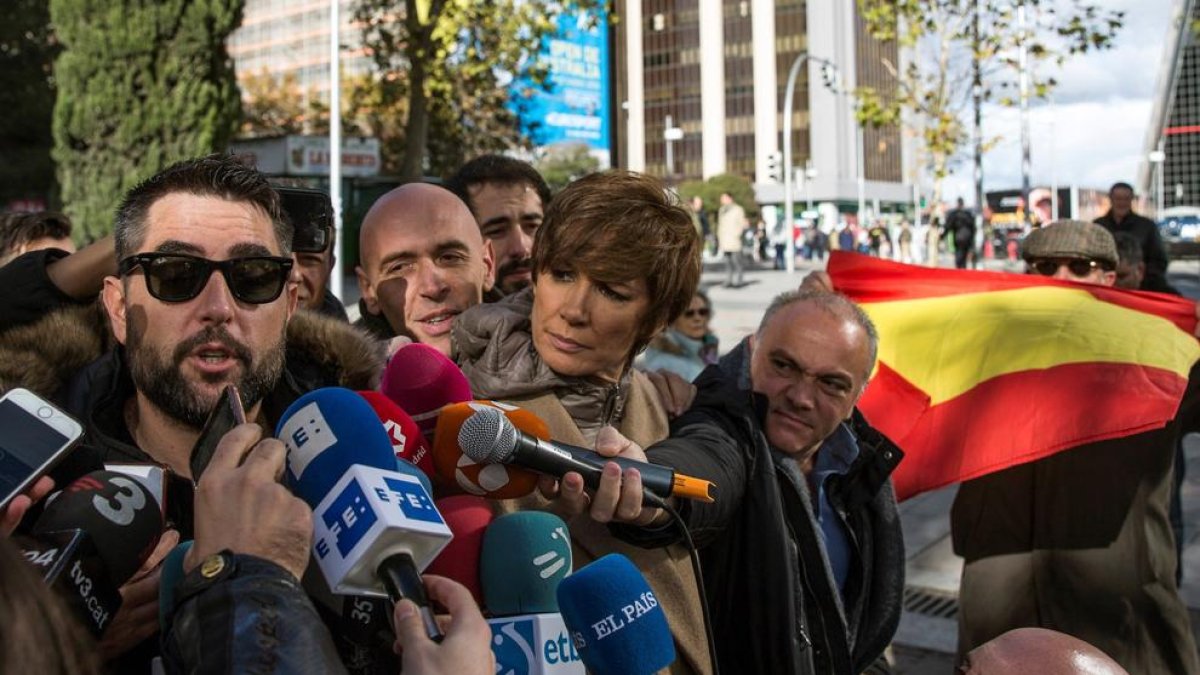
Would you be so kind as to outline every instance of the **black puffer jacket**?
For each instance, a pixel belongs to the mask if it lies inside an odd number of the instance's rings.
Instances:
[[[1180,294],[1167,281],[1166,275],[1169,259],[1161,235],[1155,222],[1149,218],[1130,212],[1122,221],[1117,221],[1111,210],[1093,222],[1103,226],[1112,233],[1123,232],[1130,234],[1141,244],[1145,266],[1145,274],[1141,286],[1141,290]]]
[[[888,645],[898,625],[903,593],[904,563],[903,544],[895,498],[888,477],[903,455],[890,441],[871,428],[856,414],[850,426],[859,447],[859,456],[844,477],[833,477],[828,485],[830,500],[848,528],[854,553],[843,602],[826,559],[807,481],[795,466],[769,445],[762,428],[766,399],[749,391],[748,352],[744,343],[697,378],[698,395],[691,409],[673,423],[671,437],[647,449],[649,459],[685,474],[715,481],[718,491],[715,503],[681,502],[680,510],[700,551],[706,589],[722,673],[860,673],[870,667]],[[671,528],[653,531],[614,525],[617,535],[641,545],[662,545],[678,539]]]

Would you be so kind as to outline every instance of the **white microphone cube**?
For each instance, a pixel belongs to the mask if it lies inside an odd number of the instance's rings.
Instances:
[[[492,631],[492,649],[499,675],[513,674],[546,675],[585,675],[586,671],[582,660],[572,641],[561,615],[556,613],[544,613],[489,619],[488,623]]]
[[[334,593],[349,595],[387,596],[386,591],[376,572],[381,562],[397,553],[409,553],[419,571],[424,570],[454,536],[435,507],[433,499],[415,476],[361,465],[355,465],[348,469],[314,511],[314,537],[313,552],[324,577]]]

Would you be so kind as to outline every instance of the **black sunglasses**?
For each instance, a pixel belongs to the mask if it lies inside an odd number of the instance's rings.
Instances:
[[[1064,264],[1073,276],[1080,277],[1085,277],[1095,269],[1102,266],[1100,262],[1094,260],[1076,259],[1040,259],[1028,261],[1030,268],[1039,275],[1046,276],[1053,276]]]
[[[710,309],[707,308],[691,309],[690,308],[684,311],[684,316],[688,318],[692,318],[696,316],[703,317],[708,317],[710,314]]]
[[[291,258],[267,256],[242,257],[221,261],[214,261],[192,255],[172,253],[146,253],[129,256],[119,263],[119,276],[126,276],[140,266],[144,273],[148,292],[155,298],[164,302],[185,302],[197,297],[207,284],[214,270],[221,272],[234,298],[244,303],[261,304],[272,302],[279,297],[288,279],[293,263]]]

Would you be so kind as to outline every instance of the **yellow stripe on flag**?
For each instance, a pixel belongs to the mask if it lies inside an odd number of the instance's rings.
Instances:
[[[1193,363],[1200,358],[1200,343],[1166,319],[1102,301],[1083,290],[1051,286],[865,304],[861,305],[880,331],[879,359],[931,397],[933,406],[965,393],[980,383],[1001,375],[1074,363],[1103,362],[1150,366],[1170,371],[1186,379]]]

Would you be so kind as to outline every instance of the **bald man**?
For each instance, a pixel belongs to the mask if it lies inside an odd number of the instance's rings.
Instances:
[[[364,218],[360,233],[360,265],[355,269],[361,293],[360,307],[362,318],[359,323],[381,339],[402,336],[433,346],[448,355],[451,321],[460,313],[481,302],[483,293],[493,287],[495,275],[494,258],[490,244],[485,242],[468,207],[450,191],[432,184],[411,183],[392,190],[378,199]]]
[[[1127,671],[1102,651],[1088,643],[1066,634],[1042,628],[1028,627],[1009,631],[969,652],[957,672],[972,675],[1028,675],[1032,673],[1047,675],[1128,675]]]

